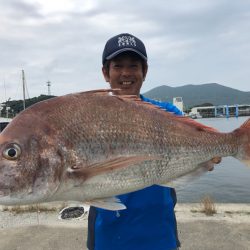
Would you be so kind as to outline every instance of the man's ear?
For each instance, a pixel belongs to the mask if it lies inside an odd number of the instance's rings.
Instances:
[[[148,65],[146,62],[143,68],[143,80],[145,80],[147,73],[148,69]]]
[[[106,82],[109,82],[110,81],[109,72],[107,68],[106,67],[102,67],[102,72]]]

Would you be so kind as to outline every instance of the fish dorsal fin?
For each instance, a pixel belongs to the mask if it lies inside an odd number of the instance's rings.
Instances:
[[[157,111],[162,113],[162,115],[167,116],[172,119],[179,121],[196,128],[197,130],[202,131],[218,132],[219,131],[214,128],[210,127],[197,122],[194,120],[188,117],[177,115],[162,108],[158,106],[148,102],[146,102],[142,100],[138,97],[136,96],[131,96],[122,95],[118,96],[115,97],[117,97],[124,100],[132,101],[136,101],[137,104],[140,105],[144,106],[153,110],[157,110]]]
[[[250,118],[246,120],[240,127],[241,128],[243,128],[250,129]]]
[[[215,132],[218,132],[218,130],[212,127],[207,126],[198,122],[197,122],[194,120],[188,117],[180,116],[175,116],[175,119],[180,120],[182,122],[184,122],[189,125],[193,127],[197,127],[195,128],[199,131]]]
[[[157,110],[158,112],[162,112],[162,116],[163,115],[170,117],[171,119],[179,121],[196,128],[199,131],[217,132],[219,131],[215,129],[197,122],[194,120],[188,117],[176,115],[160,107],[149,102],[144,101],[139,98],[138,96],[134,95],[116,95],[114,94],[118,91],[123,91],[120,89],[98,89],[100,90],[95,90],[84,92],[99,95],[110,95],[110,93],[113,98],[117,98],[121,100],[131,102],[135,102],[138,104],[153,110]],[[244,125],[246,126],[250,126],[250,125]]]

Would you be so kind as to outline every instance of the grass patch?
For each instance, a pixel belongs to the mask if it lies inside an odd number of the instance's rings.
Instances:
[[[225,211],[226,214],[234,215],[235,214],[249,215],[250,215],[250,210],[249,212],[247,211]]]
[[[21,205],[13,206],[4,206],[2,210],[3,211],[11,212],[16,214],[27,213],[38,212],[36,213],[45,212],[52,212],[59,211],[68,205],[64,204],[54,205],[43,205],[39,204],[20,206]]]
[[[196,209],[191,209],[190,212],[195,213],[199,213],[200,211]]]
[[[206,196],[202,199],[201,204],[201,212],[205,213],[208,216],[212,216],[217,213],[215,204],[213,200],[210,196]]]

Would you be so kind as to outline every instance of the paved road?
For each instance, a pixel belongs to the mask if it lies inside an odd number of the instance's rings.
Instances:
[[[178,204],[176,207],[176,212],[178,224],[179,237],[182,244],[181,250],[250,250],[250,204],[217,204],[216,209],[217,213],[213,216],[207,216],[200,212],[200,204]],[[87,220],[87,213],[82,220],[61,221],[57,219],[58,212],[38,212],[20,213],[16,214],[12,212],[0,212],[0,250],[87,250],[86,246]]]
[[[25,226],[0,229],[0,250],[78,250],[86,250],[86,226],[80,227],[74,227],[70,226],[66,227],[60,226],[44,226],[40,225],[36,226]],[[197,220],[195,221],[183,222],[179,223],[179,234],[182,245],[181,250],[209,250],[213,249],[228,250],[250,250],[250,223],[230,223],[223,221],[207,221],[209,220],[201,221]]]

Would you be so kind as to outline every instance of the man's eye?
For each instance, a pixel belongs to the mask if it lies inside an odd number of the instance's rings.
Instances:
[[[131,65],[132,68],[138,68],[138,65],[136,64]]]

